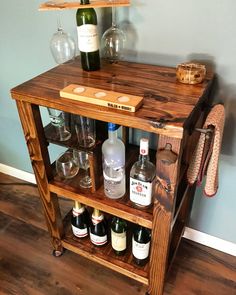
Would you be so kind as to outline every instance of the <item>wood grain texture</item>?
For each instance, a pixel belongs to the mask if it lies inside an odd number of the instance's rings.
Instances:
[[[81,295],[89,295],[93,294],[100,295],[108,294],[113,295],[144,295],[146,287],[132,279],[99,265],[70,251],[66,251],[59,259],[52,256],[43,214],[40,208],[41,204],[37,188],[15,178],[0,173],[0,294],[5,295]],[[236,285],[236,257],[229,255],[183,239],[180,244],[176,257],[168,274],[163,295],[217,295],[235,295]],[[71,207],[66,200],[60,200],[62,211],[66,211]]]
[[[55,5],[51,5],[51,6],[46,3],[42,3],[39,8],[39,11],[58,10],[70,9],[89,8],[98,8],[115,6],[119,7],[120,6],[128,6],[130,5],[130,1],[128,0],[117,0],[113,2],[112,2],[108,0],[90,0],[90,4],[84,5],[86,4],[81,5],[80,2],[66,2],[61,4]]]
[[[93,245],[88,237],[81,239],[76,238],[72,233],[70,219],[71,221],[71,212],[69,212],[64,221],[65,234],[62,241],[64,248],[68,249],[100,264],[125,275],[147,285],[148,283],[148,264],[144,267],[137,266],[133,261],[132,249],[131,244],[131,225],[128,226],[127,239],[127,248],[125,254],[121,256],[117,256],[114,252],[111,245],[110,238],[110,234],[108,230],[108,243],[102,247],[98,247]]]
[[[133,276],[141,282],[149,283],[149,295],[161,295],[163,291],[166,271],[170,260],[174,257],[181,239],[188,213],[188,198],[184,199],[184,189],[182,197],[182,174],[179,169],[185,166],[182,160],[182,152],[187,146],[187,132],[196,121],[196,115],[208,97],[213,77],[209,72],[203,84],[193,85],[186,85],[176,82],[175,69],[127,62],[112,64],[103,63],[101,71],[85,72],[81,70],[78,59],[73,64],[61,65],[11,90],[12,97],[16,99],[28,147],[39,189],[49,230],[52,237],[54,249],[62,252],[62,246],[89,258],[129,276]],[[129,201],[128,193],[120,200],[115,201],[104,197],[103,186],[95,192],[79,189],[77,177],[68,181],[57,180],[53,175],[49,160],[46,140],[39,112],[39,105],[62,110],[77,115],[82,115],[106,122],[113,122],[121,125],[159,134],[158,145],[158,151],[169,150],[157,159],[156,165],[157,169],[154,208],[143,211],[133,208]],[[58,202],[56,194],[74,200],[128,220],[152,229],[152,241],[149,273],[141,274],[134,269],[130,262],[122,268],[119,261],[112,258],[108,255],[101,257],[85,245],[78,247],[68,235],[64,235]],[[102,90],[120,92],[144,97],[144,104],[136,113],[132,114],[118,110],[113,110],[100,106],[92,106],[84,102],[72,101],[59,96],[60,90],[71,84],[77,84],[85,86],[98,88]],[[130,169],[129,164],[135,162],[132,154],[127,148],[128,172]],[[175,209],[177,200],[183,208]],[[89,163],[94,164],[94,156]],[[174,222],[173,222],[174,214],[178,213]]]
[[[62,251],[62,248],[60,240],[63,232],[61,217],[57,196],[49,191],[48,185],[48,181],[52,176],[49,157],[48,152],[46,148],[46,140],[43,134],[43,128],[41,120],[38,106],[32,105],[28,103],[21,101],[17,101],[17,106],[23,129],[26,142],[31,160],[32,165],[37,183],[43,206],[44,210],[45,218],[47,223],[48,229],[52,237],[52,242],[54,249]]]
[[[152,207],[145,210],[140,210],[133,207],[133,205],[129,199],[128,180],[131,165],[138,159],[139,150],[137,146],[132,145],[128,145],[126,151],[126,164],[127,188],[125,196],[119,199],[115,200],[108,198],[104,195],[104,188],[102,184],[94,193],[89,189],[84,189],[79,186],[79,180],[84,175],[79,172],[77,176],[71,179],[67,180],[62,180],[55,176],[49,183],[49,187],[50,191],[57,194],[80,202],[89,206],[97,208],[101,210],[120,217],[125,219],[131,222],[139,224],[152,229]]]
[[[205,100],[213,78],[213,73],[208,73],[204,82],[197,85],[186,85],[176,82],[175,68],[162,67],[150,65],[126,62],[121,62],[117,64],[108,64],[103,60],[101,70],[92,72],[86,72],[81,69],[80,60],[77,59],[74,63],[61,65],[48,71],[17,87],[11,90],[12,97],[17,100],[21,99],[35,104],[58,109],[63,109],[69,113],[80,114],[99,120],[113,122],[125,126],[174,137],[178,138],[182,138],[183,134],[183,129],[191,118],[193,109]],[[75,84],[98,88],[103,90],[120,92],[144,97],[144,104],[136,113],[132,114],[123,111],[115,110],[100,106],[91,106],[85,103],[74,101],[60,97],[59,93],[61,89],[71,84]]]
[[[162,158],[157,158],[156,166],[157,172],[157,180],[153,213],[153,227],[152,234],[150,263],[149,284],[149,294],[154,295],[161,295],[163,292],[168,260],[169,250],[171,239],[171,224],[172,222],[178,184],[178,180],[181,163],[182,149],[181,140],[171,138],[164,136],[160,136],[158,143],[158,151],[164,149],[167,144],[171,145],[171,151],[179,157],[173,164],[167,165]]]

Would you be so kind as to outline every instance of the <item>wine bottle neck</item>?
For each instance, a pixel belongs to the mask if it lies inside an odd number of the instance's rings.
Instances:
[[[102,216],[101,215],[101,213],[99,209],[94,208],[93,215],[95,218],[98,217]]]
[[[90,1],[88,0],[80,0],[80,3],[81,5],[90,4]]]
[[[77,201],[75,201],[74,204],[74,209],[78,210],[82,208],[83,207],[82,204]]]
[[[92,216],[92,223],[95,225],[101,222],[104,218],[104,217],[100,210],[99,210],[95,208],[94,209]]]

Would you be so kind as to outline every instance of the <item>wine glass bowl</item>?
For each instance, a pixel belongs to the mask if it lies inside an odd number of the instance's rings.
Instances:
[[[85,148],[90,148],[95,145],[96,139],[96,133],[95,120],[94,120],[90,118],[78,115],[76,116],[74,116],[74,123],[77,137],[79,146]]]
[[[69,61],[74,61],[76,49],[75,42],[72,37],[70,37],[67,33],[66,34],[62,28],[58,27],[57,32],[53,34],[53,35],[50,41],[50,47],[52,55],[54,59],[57,64],[61,64],[65,63]]]
[[[102,57],[111,63],[116,62],[123,59],[124,57],[124,53],[126,37],[124,32],[119,28],[118,27],[116,21],[116,7],[112,5],[112,26],[104,32],[104,33],[101,40],[101,47]],[[112,0],[112,3],[116,1]]]
[[[85,170],[85,176],[79,181],[79,185],[83,188],[91,188],[92,186],[92,181],[90,176],[89,175],[88,170],[90,166],[89,160],[89,156],[87,152],[79,150],[74,149],[73,153],[77,163],[81,169]]]
[[[125,42],[126,38],[124,32],[115,25],[114,25],[107,30],[106,30],[102,37],[101,43],[102,55],[103,58],[112,63],[123,59],[124,57],[124,52]]]
[[[56,161],[56,168],[57,174],[60,178],[64,179],[68,179],[72,178],[77,175],[77,174],[79,170],[79,166],[78,166],[75,158],[74,157],[74,153],[71,151],[66,151],[66,152],[60,155]]]

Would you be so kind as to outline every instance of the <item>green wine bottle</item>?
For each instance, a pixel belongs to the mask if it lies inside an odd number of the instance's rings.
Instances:
[[[125,253],[127,241],[126,234],[127,229],[127,225],[126,221],[118,217],[113,217],[111,224],[111,241],[112,247],[114,251],[117,255],[122,255]]]
[[[81,56],[81,63],[83,70],[90,71],[94,71],[100,69],[99,41],[97,29],[97,16],[95,10],[92,8],[82,8],[77,10],[76,18],[77,22],[78,44]],[[89,0],[80,0],[80,5],[90,4]]]

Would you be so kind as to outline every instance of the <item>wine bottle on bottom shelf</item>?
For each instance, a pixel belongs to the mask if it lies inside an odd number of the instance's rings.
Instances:
[[[114,251],[117,255],[122,255],[125,253],[127,245],[127,238],[126,233],[127,229],[127,225],[126,221],[118,217],[113,217],[111,224],[111,244]]]
[[[150,248],[151,234],[150,230],[144,227],[140,226],[138,226],[135,230],[133,234],[132,241],[132,252],[134,261],[137,265],[142,266],[146,264],[148,260]]]
[[[75,236],[79,238],[82,238],[88,236],[89,221],[88,217],[88,213],[84,205],[76,201],[75,200],[74,206],[72,212],[71,221],[72,231]]]
[[[80,51],[81,59],[81,63],[83,70],[92,71],[100,69],[99,41],[97,27],[97,16],[94,8],[81,8],[77,10],[76,18],[77,22],[78,46]],[[80,0],[80,5],[90,4],[89,0]]]
[[[154,186],[154,181],[156,173],[156,169],[155,165],[149,161],[148,149],[149,151],[148,143],[148,139],[144,138],[141,138],[140,143],[140,151],[139,160],[133,164],[130,173],[130,199],[133,204],[139,207],[144,208],[149,207],[152,203],[153,190]]]
[[[107,228],[106,223],[104,219],[104,216],[101,211],[95,208],[94,208],[92,216],[92,220],[90,226],[90,239],[93,244],[97,246],[102,246],[106,244],[107,242]]]

